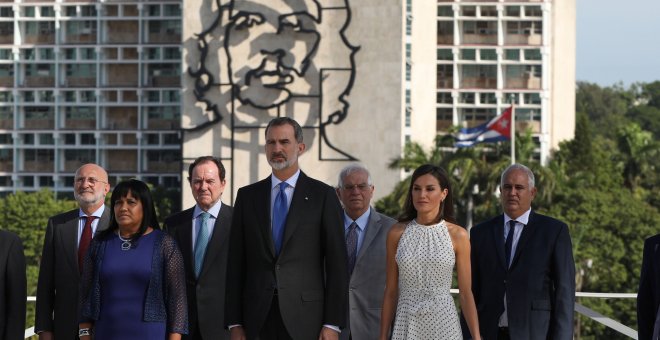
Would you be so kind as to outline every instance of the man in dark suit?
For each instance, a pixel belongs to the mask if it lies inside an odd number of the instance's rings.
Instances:
[[[369,206],[374,190],[373,182],[368,170],[361,165],[353,164],[342,169],[339,175],[337,193],[344,209],[344,231],[347,247],[348,265],[350,277],[349,284],[349,302],[347,326],[340,334],[340,339],[366,340],[378,338],[381,311],[385,287],[386,261],[386,239],[389,229],[397,221],[377,212]]]
[[[338,339],[338,334],[346,319],[348,276],[343,232],[341,207],[333,188],[309,177],[299,170],[298,158],[305,150],[301,126],[288,116],[272,119],[266,128],[265,154],[272,169],[272,175],[263,180],[239,189],[235,203],[231,234],[228,270],[226,324],[230,328],[232,339]]]
[[[480,330],[484,339],[506,339],[519,340],[538,339],[571,340],[573,335],[573,316],[575,285],[575,268],[570,237],[567,225],[561,221],[531,211],[531,203],[536,193],[533,174],[525,165],[513,164],[502,173],[500,186],[501,202],[504,213],[473,228],[471,234],[472,285],[478,313]]]
[[[77,170],[74,179],[74,196],[80,208],[51,217],[48,222],[44,242],[38,279],[35,324],[35,330],[40,340],[57,339],[77,339],[79,322],[78,309],[78,288],[83,258],[92,237],[108,227],[110,213],[104,204],[105,197],[110,189],[107,172],[101,167],[95,164],[85,164]]]
[[[183,339],[229,339],[229,332],[223,327],[225,298],[225,290],[229,237],[232,213],[232,207],[222,204],[221,198],[226,182],[225,178],[226,174],[224,166],[219,159],[211,156],[204,156],[196,159],[189,167],[189,182],[196,205],[191,208],[170,216],[165,220],[164,229],[175,238],[183,255],[186,274],[186,279],[188,306],[189,334],[183,335]]]
[[[643,340],[657,339],[660,335],[660,315],[659,311],[660,303],[660,234],[648,238],[645,242],[644,247],[640,281],[637,298],[637,309],[638,339]]]
[[[21,340],[25,338],[24,334],[26,315],[27,283],[26,282],[26,269],[23,245],[19,237],[12,233],[0,230],[0,339],[7,340]]]

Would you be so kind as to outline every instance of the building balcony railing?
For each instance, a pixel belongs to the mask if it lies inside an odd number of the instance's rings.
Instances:
[[[505,44],[516,45],[542,45],[542,38],[541,34],[506,34],[504,37]]]
[[[523,76],[525,77],[512,78],[508,78],[505,80],[504,87],[508,89],[541,89],[541,78],[533,76]]]
[[[24,80],[24,84],[23,85],[27,87],[53,87],[55,83],[55,78],[51,76],[26,76]]]
[[[181,38],[181,34],[154,33],[156,34],[148,34],[148,43],[154,44],[155,43],[163,43],[176,44],[180,44]]]
[[[96,43],[96,33],[94,32],[95,33],[76,34],[70,35],[66,35],[64,38],[64,43],[69,44],[87,44]]]
[[[9,161],[0,161],[0,172],[13,172],[13,163],[10,159]]]
[[[54,120],[52,119],[26,119],[24,124],[24,128],[27,129],[54,129]]]
[[[439,34],[437,37],[437,41],[438,45],[453,45],[453,34]]]
[[[497,43],[497,34],[463,34],[462,39],[462,44],[475,44],[496,45]]]
[[[462,79],[460,84],[461,88],[474,88],[495,89],[497,86],[497,78],[477,77],[467,77]]]
[[[25,35],[23,39],[24,43],[29,44],[55,44],[55,35],[54,33],[50,33],[48,34],[29,34]]]
[[[13,129],[14,125],[14,120],[12,119],[3,119],[1,120],[0,121],[0,129]]]
[[[64,86],[69,87],[94,87],[96,84],[96,78],[94,77],[77,77],[71,76],[66,78],[64,82]]]
[[[106,125],[106,129],[113,130],[137,130],[137,120],[134,116],[131,120],[129,116],[125,118],[108,118]]]
[[[95,129],[96,125],[96,120],[92,119],[68,119],[65,121],[64,128],[67,129],[82,129],[86,130]]]
[[[148,121],[148,129],[161,130],[176,130],[180,128],[180,122],[179,120],[169,119],[151,119],[149,120]]]
[[[13,87],[14,85],[14,77],[12,76],[0,76],[0,86],[3,87]]]
[[[541,122],[539,121],[528,121],[530,120],[520,121],[516,120],[516,131],[525,131],[528,129],[530,129],[532,133],[541,133]]]
[[[181,78],[178,76],[152,76],[150,79],[150,83],[149,85],[157,87],[177,87],[181,85]]]
[[[117,152],[113,152],[113,157],[110,157],[111,161],[107,164],[106,169],[110,172],[137,172],[137,163],[134,159],[135,155],[132,151],[129,156],[133,158],[133,160],[126,160],[127,157],[121,157],[126,155]],[[121,156],[115,157],[118,153]]]
[[[177,162],[152,161],[151,161],[147,161],[147,167],[148,167],[147,171],[153,172],[157,172],[161,173],[165,172],[170,173],[176,173],[180,171],[180,164]]]
[[[37,172],[54,172],[54,162],[52,161],[37,160],[33,161],[24,161],[24,170],[22,171]]]

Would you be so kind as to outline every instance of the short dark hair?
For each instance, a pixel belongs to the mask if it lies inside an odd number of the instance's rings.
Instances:
[[[417,168],[412,175],[404,208],[404,210],[398,220],[402,222],[413,220],[418,216],[412,200],[412,191],[414,183],[418,178],[424,175],[429,174],[437,179],[442,190],[443,189],[447,189],[447,194],[444,200],[441,204],[437,218],[438,221],[442,219],[452,223],[456,223],[454,214],[453,197],[449,177],[445,170],[438,166],[428,164],[424,164]]]
[[[136,179],[131,179],[118,183],[114,188],[110,200],[110,218],[109,227],[102,233],[101,237],[105,238],[110,236],[118,230],[118,225],[114,210],[116,201],[130,194],[142,203],[143,213],[143,218],[139,229],[137,233],[131,236],[131,241],[137,241],[146,231],[149,226],[155,229],[160,229],[153,199],[149,188],[146,183]],[[133,242],[135,246],[137,244]]]
[[[219,158],[212,156],[202,156],[197,158],[194,162],[190,164],[188,171],[188,181],[190,181],[192,177],[192,173],[195,167],[200,164],[206,162],[212,162],[218,167],[219,171],[220,180],[225,181],[226,172],[225,168],[223,164]]]
[[[268,131],[271,127],[276,126],[289,125],[293,127],[294,131],[294,135],[297,143],[303,143],[303,132],[301,127],[298,122],[291,118],[287,117],[278,117],[271,120],[268,124],[265,131],[265,135],[267,136]]]

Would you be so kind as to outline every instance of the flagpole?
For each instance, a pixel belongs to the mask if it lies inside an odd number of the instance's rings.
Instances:
[[[515,147],[515,110],[513,102],[511,105],[511,133],[510,131],[511,137],[511,160],[512,164],[516,164]]]

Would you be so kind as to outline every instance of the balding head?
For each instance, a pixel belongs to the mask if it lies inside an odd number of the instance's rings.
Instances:
[[[110,189],[107,172],[101,167],[96,164],[90,163],[82,166],[76,171],[74,182],[74,196],[80,207],[85,213],[89,215],[99,208],[104,204],[104,200],[106,195]]]

